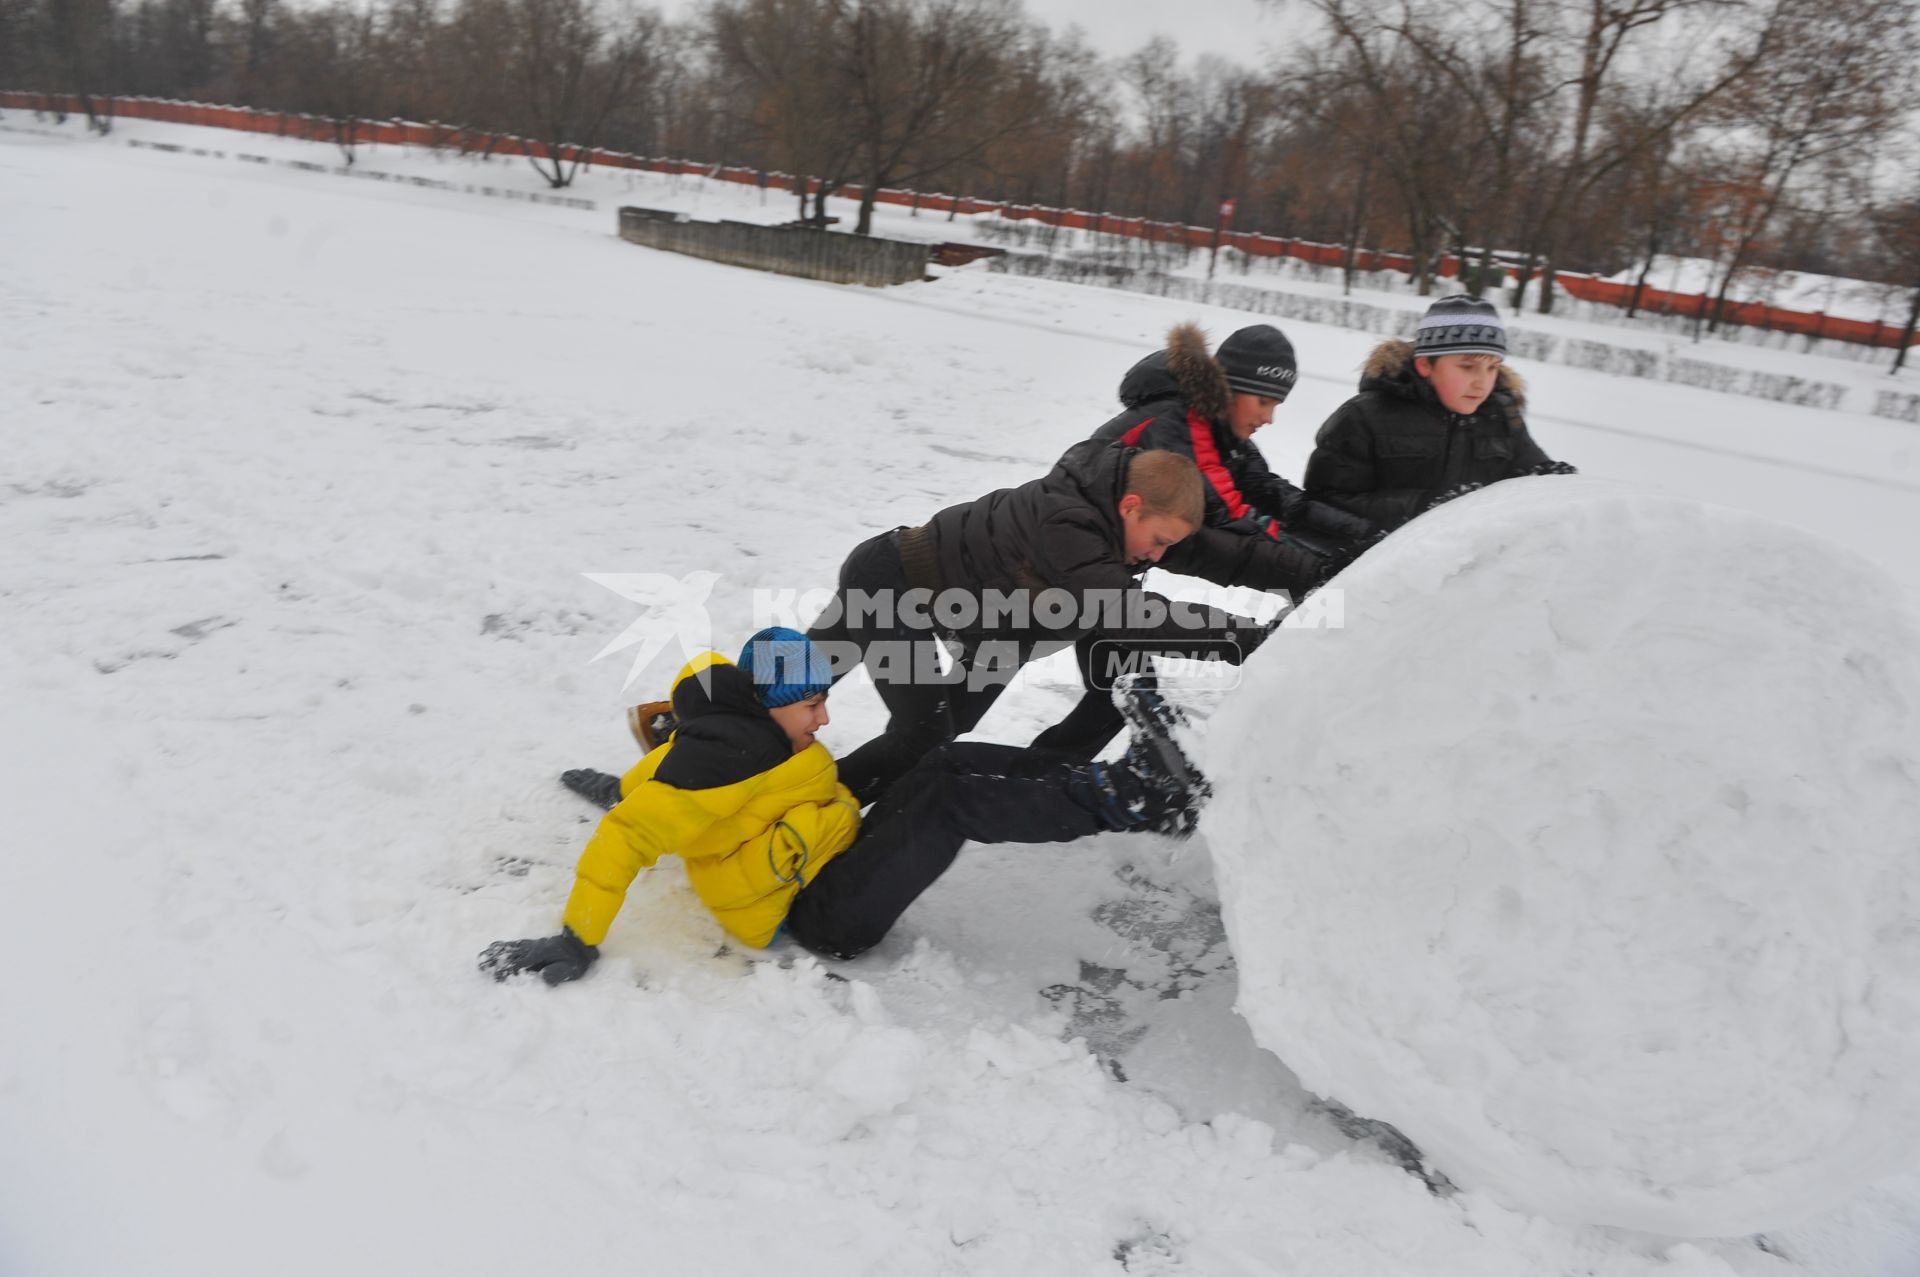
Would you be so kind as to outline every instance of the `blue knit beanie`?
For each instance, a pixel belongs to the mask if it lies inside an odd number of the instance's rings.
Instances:
[[[793,704],[829,690],[832,682],[830,661],[801,633],[791,628],[774,626],[763,629],[748,639],[736,664],[753,679],[760,700],[769,709]]]

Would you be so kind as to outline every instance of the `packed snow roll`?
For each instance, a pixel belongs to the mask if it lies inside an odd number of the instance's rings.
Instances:
[[[1792,1223],[1920,1159],[1920,626],[1900,588],[1857,554],[1751,514],[1583,477],[1518,479],[1463,497],[1413,522],[1341,575],[1343,625],[1285,629],[1246,665],[1243,685],[1211,722],[1201,763],[1218,790],[1204,821],[1241,982],[1238,1006],[1258,1037],[1315,1091],[1404,1130],[1452,1180],[1563,1220],[1686,1236],[1729,1235]]]

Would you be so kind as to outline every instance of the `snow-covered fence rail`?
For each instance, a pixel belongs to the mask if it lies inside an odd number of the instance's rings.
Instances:
[[[368,143],[449,147],[486,154],[539,156],[553,161],[697,176],[789,192],[817,190],[815,179],[764,170],[561,145],[443,124],[334,118],[139,97],[93,97],[94,110],[108,115],[272,133],[346,145]],[[953,215],[993,214],[1002,218],[1184,247],[1232,249],[1252,257],[1286,257],[1321,266],[1351,266],[1360,273],[1389,270],[1413,274],[1415,262],[1407,255],[1228,229],[1167,223],[1093,212],[882,188],[875,195],[876,202]],[[1577,300],[1662,314],[1718,318],[1718,322],[1881,348],[1920,343],[1920,333],[1892,325],[1742,302],[1718,303],[1708,296],[1677,293],[1633,286],[1575,272],[1555,272],[1554,282]],[[0,109],[82,111],[78,97],[0,90]],[[1451,254],[1441,257],[1437,274],[1458,278],[1462,262]],[[865,191],[858,183],[834,187],[835,195],[858,199]]]
[[[691,220],[682,214],[626,206],[620,210],[619,234],[629,242],[734,265],[829,282],[881,286],[921,280],[927,275],[929,245],[834,233],[806,227],[776,227],[728,221],[710,222]]]
[[[1860,412],[1900,420],[1920,420],[1920,396],[1881,391],[1868,403],[1866,393],[1837,383],[1724,365],[1660,350],[1556,335],[1528,329],[1522,319],[1508,324],[1509,345],[1515,359],[1602,371],[1617,375],[1697,386],[1732,394],[1804,406]],[[1063,279],[1392,337],[1412,338],[1421,312],[1350,299],[1288,292],[1279,289],[1196,279],[1116,265],[1040,256],[1011,254],[991,260],[990,271]]]
[[[1920,394],[1883,390],[1878,392],[1872,411],[1873,415],[1901,421],[1920,423]]]

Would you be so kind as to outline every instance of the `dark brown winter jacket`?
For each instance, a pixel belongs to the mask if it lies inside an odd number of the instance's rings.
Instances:
[[[1510,367],[1501,366],[1494,393],[1471,416],[1454,413],[1442,406],[1427,380],[1417,375],[1411,342],[1392,340],[1377,346],[1363,369],[1359,392],[1334,411],[1319,431],[1304,477],[1308,494],[1388,529],[1397,528],[1425,509],[1435,497],[1464,484],[1487,484],[1526,474],[1552,461],[1530,436],[1524,420],[1524,382]]]
[[[925,526],[937,579],[909,577],[910,583],[966,591],[978,598],[992,590],[1005,598],[1024,590],[1032,623],[1023,628],[993,619],[985,608],[978,623],[958,630],[963,639],[1013,639],[1038,643],[1040,656],[1091,633],[1182,650],[1197,642],[1247,636],[1252,621],[1216,609],[1179,606],[1141,589],[1138,579],[1148,565],[1126,563],[1124,529],[1118,506],[1127,489],[1127,469],[1137,450],[1089,439],[1067,451],[1047,476],[939,511]],[[1122,608],[1118,616],[1104,609],[1117,596]],[[1042,593],[1050,593],[1053,606],[1040,607]],[[1039,624],[1050,613],[1062,623]]]

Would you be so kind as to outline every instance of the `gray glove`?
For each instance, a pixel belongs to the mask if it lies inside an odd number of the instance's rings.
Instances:
[[[584,944],[570,928],[564,928],[560,935],[546,938],[494,942],[480,954],[479,969],[500,982],[523,972],[534,971],[550,986],[580,978],[598,958],[598,947]]]

